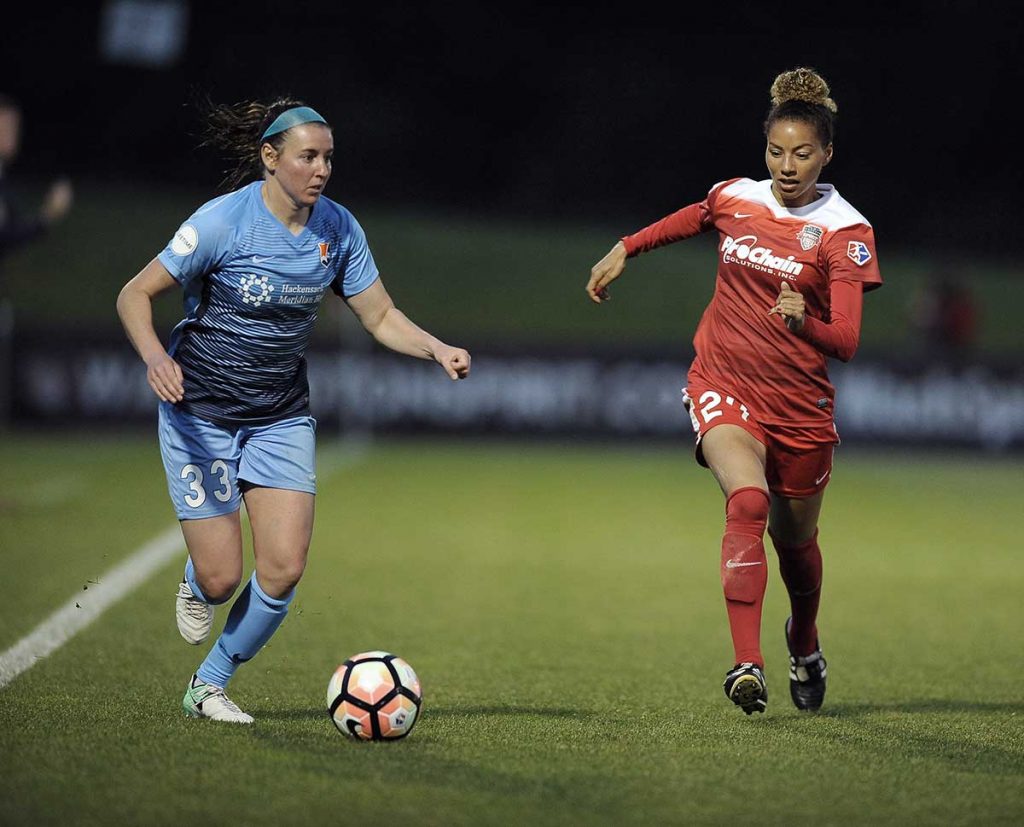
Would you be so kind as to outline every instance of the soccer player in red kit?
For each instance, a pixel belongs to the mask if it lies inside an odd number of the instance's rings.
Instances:
[[[727,696],[748,714],[765,711],[768,696],[760,640],[761,610],[768,576],[763,538],[766,527],[776,550],[793,611],[785,626],[792,700],[799,710],[818,710],[824,699],[827,672],[816,629],[822,570],[817,524],[838,438],[833,419],[834,391],[827,374],[827,357],[848,361],[858,346],[864,292],[881,285],[872,226],[830,185],[817,183],[821,172],[832,158],[835,106],[824,79],[807,67],[779,74],[771,88],[772,106],[765,121],[767,180],[734,179],[714,185],[705,200],[686,207],[619,241],[593,269],[586,290],[596,304],[608,299],[608,285],[622,274],[627,258],[712,229],[719,233],[718,269],[714,294],[693,338],[696,356],[689,370],[684,396],[697,436],[696,460],[712,471],[726,498],[726,520],[721,552],[721,576],[736,659],[723,684]]]

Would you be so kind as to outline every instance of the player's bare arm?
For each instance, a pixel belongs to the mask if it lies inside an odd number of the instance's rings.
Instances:
[[[147,380],[156,395],[163,401],[173,403],[180,402],[184,397],[183,375],[180,366],[168,355],[154,329],[152,315],[152,299],[178,284],[158,259],[154,259],[123,287],[117,299],[117,311],[127,334],[134,348],[147,366]]]
[[[790,331],[797,332],[803,328],[805,316],[805,303],[803,295],[798,291],[791,288],[788,282],[782,281],[780,291],[776,299],[776,303],[769,311],[769,315],[779,314]]]
[[[396,352],[424,359],[432,359],[440,365],[452,380],[464,379],[469,375],[471,358],[466,350],[448,345],[417,326],[396,307],[379,278],[367,289],[345,300],[363,326],[379,343]]]
[[[623,242],[619,241],[592,269],[590,278],[586,287],[586,291],[591,300],[598,304],[611,298],[607,287],[620,276],[626,266],[627,252]]]

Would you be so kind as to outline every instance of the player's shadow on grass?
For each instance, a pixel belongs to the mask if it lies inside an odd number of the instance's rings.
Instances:
[[[877,713],[895,712],[904,713],[944,713],[953,712],[976,713],[989,713],[1024,712],[1024,701],[974,701],[951,699],[911,699],[913,700],[875,703],[864,702],[827,704],[817,715],[825,717],[845,718]]]
[[[498,704],[494,705],[477,705],[430,707],[430,715],[447,716],[514,716],[533,715],[543,717],[573,719],[584,719],[592,717],[594,713],[574,708],[545,707],[508,704]]]
[[[555,708],[520,705],[477,705],[436,707],[431,705],[428,709],[430,716],[518,716],[531,715],[543,717],[581,720],[592,717],[593,713],[570,708]],[[278,709],[256,710],[257,717],[262,720],[287,721],[317,720],[330,718],[325,708],[304,708]]]
[[[828,706],[817,714],[768,718],[764,723],[826,743],[834,743],[842,748],[873,755],[881,754],[905,762],[935,762],[959,772],[1019,777],[1024,768],[1024,757],[1014,745],[1013,730],[999,729],[1001,735],[992,737],[988,727],[973,727],[980,722],[978,716],[992,716],[994,720],[1000,722],[1024,709],[1023,701],[996,702],[950,699],[912,699],[877,703],[838,703]],[[930,719],[922,716],[930,714],[946,716],[959,713],[958,725],[943,718]],[[976,739],[970,735],[974,732],[980,733]]]
[[[294,709],[275,709],[258,711],[254,714],[261,720],[289,721],[312,720],[329,720],[329,715],[326,708],[298,708]]]

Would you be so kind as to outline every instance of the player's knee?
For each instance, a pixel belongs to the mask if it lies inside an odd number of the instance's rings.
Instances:
[[[801,535],[784,534],[770,528],[769,533],[774,547],[780,559],[808,557],[821,554],[817,542],[818,532],[816,527],[809,536],[805,534]]]
[[[219,604],[229,601],[240,585],[241,579],[241,573],[215,573],[198,579],[199,585],[207,599],[210,603]]]
[[[746,487],[735,490],[729,497],[726,504],[726,531],[735,530],[750,534],[763,535],[768,520],[770,501],[767,492],[760,488],[754,487]]]
[[[284,591],[290,591],[296,587],[300,581],[303,575],[305,566],[305,559],[290,564],[284,567],[280,573],[279,577],[284,587]]]
[[[306,562],[306,554],[276,561],[274,564],[265,566],[260,569],[260,582],[267,582],[272,590],[278,594],[272,596],[280,596],[288,593],[297,586],[303,575]]]

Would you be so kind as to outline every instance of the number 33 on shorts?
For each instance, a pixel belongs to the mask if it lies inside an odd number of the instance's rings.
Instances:
[[[199,465],[189,463],[183,466],[178,476],[188,484],[189,491],[183,498],[185,503],[191,508],[199,508],[206,502],[207,492],[204,486],[204,474]],[[220,458],[211,463],[209,470],[211,479],[216,484],[211,493],[220,503],[226,503],[232,499],[232,487],[227,463]]]

